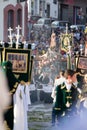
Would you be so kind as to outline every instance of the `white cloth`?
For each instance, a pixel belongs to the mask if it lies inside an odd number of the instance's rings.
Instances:
[[[68,90],[72,89],[71,88],[71,85],[73,84],[67,84],[69,83],[65,82],[66,88]]]
[[[19,84],[15,94],[14,97],[14,130],[28,130],[28,124],[27,117],[28,105],[31,104],[29,90],[29,86],[27,85],[21,85]]]
[[[55,87],[61,84],[66,81],[65,77],[61,76],[63,77],[61,77],[57,79],[55,79],[54,85]]]

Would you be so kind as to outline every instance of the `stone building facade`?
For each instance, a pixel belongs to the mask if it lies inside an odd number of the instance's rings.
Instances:
[[[61,20],[67,20],[72,24],[85,24],[87,21],[87,0],[58,0],[58,19]]]
[[[29,14],[30,15],[36,15],[37,16],[38,15],[42,17],[50,17],[57,18],[58,16],[58,1],[56,0],[28,0],[29,10],[28,8]]]
[[[10,26],[13,30],[13,34],[14,32],[15,34],[16,28],[19,24],[21,28],[21,36],[22,34],[25,38],[27,35],[27,30],[28,32],[27,27],[27,23],[28,19],[27,21],[28,17],[27,19],[28,14],[27,7],[27,1],[25,0],[0,0],[0,18],[1,16],[0,23],[0,40],[3,41],[7,42],[8,40],[8,36],[9,34],[8,29]]]

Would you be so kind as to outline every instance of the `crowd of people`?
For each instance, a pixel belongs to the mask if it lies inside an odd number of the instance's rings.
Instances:
[[[1,63],[0,70],[0,91],[1,89],[0,94],[1,92],[0,97],[1,95],[0,100],[0,113],[1,111],[0,118],[0,130],[17,130],[19,129],[24,130],[28,130],[28,122],[27,117],[28,105],[32,103],[31,102],[29,94],[29,84],[28,84],[17,79],[17,78],[12,71],[12,63],[9,61],[5,61]]]
[[[64,70],[60,72],[59,76],[55,79],[54,84],[53,90],[51,95],[53,99],[52,118],[52,124],[54,127],[56,123],[58,125],[56,126],[64,127],[62,126],[67,125],[67,122],[70,121],[74,123],[73,119],[77,119],[81,122],[82,119],[87,119],[85,115],[87,114],[87,76],[86,72],[83,77],[83,74],[82,76],[77,72],[73,70],[69,69],[71,70]],[[19,129],[28,130],[27,117],[27,113],[28,109],[27,107],[29,103],[30,105],[30,99],[29,102],[28,100],[28,96],[25,96],[28,91],[27,88],[29,87],[25,84],[21,84],[21,86],[19,85],[20,81],[13,75],[12,70],[12,64],[9,62],[5,62],[2,65],[4,72],[6,75],[8,82],[8,84],[9,88],[7,92],[7,87],[6,90],[6,94],[9,90],[9,94],[11,99],[11,102],[9,98],[4,100],[5,102],[8,102],[4,104],[4,107],[6,107],[8,103],[8,107],[7,111],[1,110],[1,112],[4,112],[4,120],[6,120],[5,125],[10,129],[15,129],[13,130]],[[71,49],[72,56],[77,54],[77,51],[79,55],[87,56],[87,32],[82,32],[82,30],[75,30],[72,32],[74,37],[74,41],[72,45],[72,51]],[[56,37],[56,42],[55,39],[51,39],[50,45],[47,40],[47,44],[49,45],[48,53],[46,53],[45,54],[47,54],[46,57],[50,54],[50,62],[45,64],[50,64],[59,59],[56,57],[53,54],[54,51],[56,55],[57,51],[57,45],[61,46],[58,40],[59,37],[52,35],[52,38]],[[24,126],[21,126],[20,117],[22,116],[18,115],[15,116],[14,111],[15,106],[16,104],[16,114],[22,114],[23,123],[21,124]],[[60,50],[62,57],[68,54],[65,53],[67,52],[63,52],[60,47]],[[84,124],[83,122],[80,124],[84,129],[85,130],[87,129],[86,124]],[[21,104],[23,104],[22,105],[21,110],[22,108],[21,112],[19,109]],[[13,103],[13,98],[15,98],[15,102]],[[14,123],[14,117],[16,121],[15,125]],[[35,39],[31,38],[31,41],[34,42],[33,40]],[[46,40],[45,43],[43,38],[42,40],[44,43],[42,44],[45,44]],[[2,125],[2,130],[4,130],[4,128]],[[69,126],[68,126],[67,130],[71,127]],[[53,59],[51,61],[52,55],[53,57]],[[18,105],[19,106],[18,111],[17,110]],[[45,53],[40,53],[42,54],[40,55],[44,54]],[[3,105],[2,103],[2,107],[3,109]],[[40,58],[44,59],[43,57]],[[47,67],[46,72],[48,69]],[[43,47],[42,50],[44,50]],[[50,66],[49,69],[51,69]],[[54,70],[52,67],[53,70],[52,73]],[[27,101],[28,101],[28,103],[26,103]],[[20,104],[19,104],[20,102],[22,103]],[[82,126],[85,125],[85,127]],[[79,127],[77,126],[76,126],[77,128]],[[3,76],[2,72],[1,73]],[[24,113],[19,113],[22,112]],[[74,129],[77,130],[79,129]],[[26,91],[25,89],[26,87]],[[3,98],[4,99],[4,95]]]
[[[54,86],[52,92],[53,103],[52,114],[52,126],[55,126],[57,123],[57,129],[58,127],[62,128],[67,126],[67,130],[73,129],[70,127],[74,125],[75,130],[81,129],[84,128],[84,130],[86,130],[87,129],[86,122],[83,122],[84,118],[86,121],[86,116],[85,116],[87,113],[86,111],[87,107],[87,88],[86,90],[87,84],[87,72],[86,70],[84,75],[79,75],[81,74],[77,72],[79,71],[73,70],[68,70],[64,71],[64,70],[59,73],[58,77],[55,78]],[[86,29],[85,27],[85,31],[80,29],[76,30],[71,30],[71,32],[73,35],[73,41],[71,45],[71,57],[72,59],[76,57],[73,56],[87,56],[87,34]],[[62,50],[61,49],[60,45],[59,36],[56,36],[56,45],[52,44],[50,44],[50,48],[52,51],[55,47],[55,46],[59,45],[60,50],[57,51],[59,51],[62,58],[64,57],[64,59],[67,58],[67,53]],[[75,124],[76,121],[80,123]],[[52,45],[54,46],[51,46]],[[74,63],[75,65],[75,62]]]

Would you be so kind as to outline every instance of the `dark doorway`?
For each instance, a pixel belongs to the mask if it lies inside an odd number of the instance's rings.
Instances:
[[[47,4],[47,16],[49,19],[50,15],[50,4]]]

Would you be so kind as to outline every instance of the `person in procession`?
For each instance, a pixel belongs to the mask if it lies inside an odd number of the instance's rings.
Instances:
[[[29,84],[22,81],[21,82],[18,86],[16,91],[14,95],[14,130],[28,130],[28,117],[27,116],[28,108],[31,103],[29,89]]]
[[[3,63],[2,61],[2,65],[1,63],[4,72],[6,76],[9,89],[9,94],[11,97],[11,101],[8,107],[7,108],[5,114],[4,112],[4,117],[5,125],[6,129],[13,130],[14,122],[14,104],[13,99],[14,93],[15,93],[19,82],[17,78],[15,76],[12,71],[12,63],[9,61],[4,61]]]
[[[9,94],[9,89],[6,77],[1,67],[0,68],[0,130],[6,130],[5,127],[4,117],[4,113],[6,113],[8,107],[11,101],[11,96]]]
[[[54,87],[53,87],[51,96],[53,99],[53,103],[52,116],[52,122],[54,126],[54,124],[57,116],[58,119],[58,116],[56,112],[56,110],[54,110],[54,105],[56,101],[56,95],[55,90],[58,85],[62,84],[65,80],[65,75],[64,77],[65,71],[63,70],[62,69],[59,73],[59,78],[58,75],[55,79],[54,83]]]
[[[63,122],[65,121],[63,120],[70,119],[70,117],[76,115],[77,110],[76,106],[79,95],[78,97],[79,93],[80,95],[80,90],[78,86],[77,77],[76,72],[72,70],[67,70],[65,73],[66,80],[61,84],[56,87],[55,90],[56,95],[55,100],[55,101],[52,112],[52,124],[55,125],[56,121],[54,114],[55,115],[56,113],[57,117],[57,123],[60,124]]]

